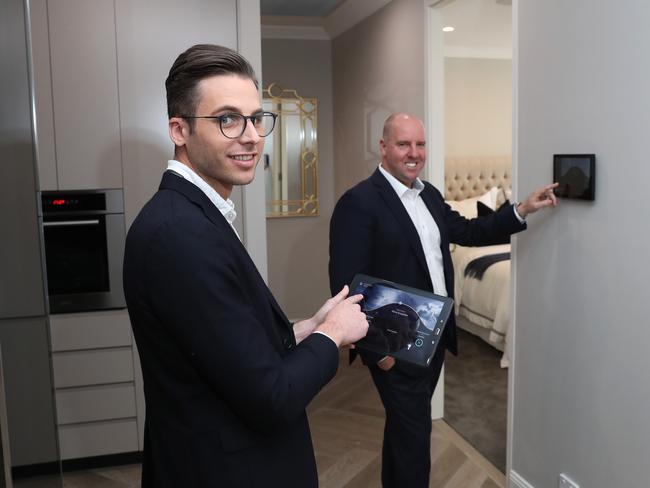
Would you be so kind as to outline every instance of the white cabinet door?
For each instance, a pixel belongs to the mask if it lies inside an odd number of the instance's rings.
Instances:
[[[182,52],[195,43],[214,43],[237,49],[237,0],[190,0],[180,3],[175,0],[158,0],[154,8],[150,2],[135,2],[131,0],[115,0],[119,83],[121,109],[124,182],[125,219],[128,227],[142,207],[156,191],[168,159],[173,157],[173,145],[168,135],[165,87],[164,83],[174,59]]]
[[[50,41],[54,127],[58,181],[59,189],[122,188],[121,151],[115,34],[114,0],[57,0],[48,2],[48,18]]]
[[[31,56],[33,84],[33,99],[35,118],[34,122],[36,150],[36,156],[38,167],[39,190],[58,190],[58,180],[56,168],[55,137],[54,133],[52,95],[49,34],[47,11],[47,0],[29,0],[29,16],[31,39]]]

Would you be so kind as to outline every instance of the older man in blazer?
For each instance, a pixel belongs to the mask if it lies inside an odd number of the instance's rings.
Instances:
[[[520,204],[512,205],[484,218],[467,220],[449,207],[438,190],[418,177],[426,161],[425,133],[422,121],[407,113],[396,113],[385,121],[383,136],[380,142],[381,164],[371,176],[346,192],[337,203],[331,220],[330,233],[330,284],[333,293],[345,284],[349,284],[357,272],[443,295],[452,295],[454,290],[452,261],[449,249],[450,243],[472,246],[507,242],[510,235],[526,228],[524,217],[540,208],[556,204],[552,184],[539,189]],[[440,347],[428,368],[419,368],[368,352],[360,352],[363,361],[369,368],[386,412],[382,458],[382,483],[385,488],[425,488],[429,486],[431,417],[430,403],[444,360],[444,347]],[[441,344],[453,353],[457,352],[455,323],[453,316],[448,324]]]
[[[170,136],[175,146],[175,159],[169,162],[158,192],[144,207],[128,232],[124,268],[125,295],[142,365],[146,403],[145,438],[142,487],[316,487],[318,482],[305,406],[335,374],[338,362],[338,347],[364,337],[368,324],[357,303],[362,296],[348,297],[345,288],[310,319],[291,325],[262,279],[232,225],[236,212],[229,197],[234,185],[249,184],[262,151],[263,139],[273,128],[275,115],[262,110],[253,69],[243,57],[229,49],[213,45],[196,45],[179,55],[166,81]]]

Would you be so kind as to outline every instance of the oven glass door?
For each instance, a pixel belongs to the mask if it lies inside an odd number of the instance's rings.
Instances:
[[[110,285],[105,215],[91,215],[86,217],[49,217],[43,222],[46,260],[47,278],[49,295],[67,295],[104,292],[109,291]]]

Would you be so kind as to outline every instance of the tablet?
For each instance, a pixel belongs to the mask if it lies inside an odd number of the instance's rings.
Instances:
[[[423,367],[427,367],[433,358],[453,308],[453,299],[388,281],[359,274],[353,278],[350,295],[363,294],[364,299],[359,303],[369,322],[369,328],[366,336],[356,343],[356,347]]]

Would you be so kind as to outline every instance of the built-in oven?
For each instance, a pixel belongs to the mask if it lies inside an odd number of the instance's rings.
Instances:
[[[49,310],[51,314],[122,308],[126,307],[122,284],[122,267],[125,239],[124,205],[122,191],[118,189],[104,190],[58,191],[40,192],[39,218],[42,224],[47,287],[49,298]]]

